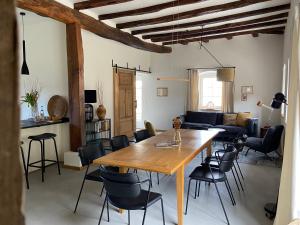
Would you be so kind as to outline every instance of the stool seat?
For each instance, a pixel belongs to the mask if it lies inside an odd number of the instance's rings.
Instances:
[[[28,137],[28,139],[35,140],[40,141],[38,140],[43,140],[55,138],[56,136],[56,134],[52,133],[42,133],[44,134],[37,135],[33,135]]]

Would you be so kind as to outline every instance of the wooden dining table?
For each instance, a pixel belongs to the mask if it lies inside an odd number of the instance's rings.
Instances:
[[[169,175],[176,174],[177,209],[178,225],[183,225],[184,183],[184,171],[186,166],[201,152],[206,149],[206,155],[211,155],[211,151],[212,140],[218,133],[218,131],[197,130],[185,129],[180,130],[181,138],[181,142],[178,146],[162,147],[157,147],[157,144],[168,143],[172,142],[174,134],[174,129],[171,129],[160,134],[120,150],[113,152],[95,160],[93,163],[97,165],[114,166],[120,168],[120,173],[126,173],[129,168],[161,173]]]

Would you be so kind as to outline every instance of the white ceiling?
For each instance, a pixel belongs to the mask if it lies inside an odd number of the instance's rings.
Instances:
[[[159,11],[160,12],[151,13],[143,15],[126,17],[118,18],[107,21],[103,21],[110,25],[114,25],[120,23],[155,18],[163,16],[175,14],[195,9],[232,2],[237,0],[206,0],[208,1],[181,6],[177,6]],[[269,0],[271,1],[264,2],[249,6],[232,10],[229,10],[201,16],[161,24],[152,25],[136,27],[124,30],[129,32],[133,30],[171,25],[202,20],[234,14],[244,12],[256,10],[266,8],[283,4],[290,3],[290,0]],[[166,2],[170,2],[170,0],[134,0],[130,2],[107,6],[85,10],[82,10],[83,13],[91,13],[97,15],[119,12],[134,9],[141,8]],[[248,17],[243,19],[235,20],[229,22],[234,22],[248,20],[267,16],[280,13],[279,11],[274,13],[265,14],[258,16]],[[206,27],[220,25],[224,23],[218,23],[211,25],[209,25]],[[189,30],[198,29],[202,27],[195,27],[187,29]],[[73,3],[82,1],[84,0],[71,0]],[[176,31],[183,30],[188,30],[185,28],[183,29],[176,29]],[[156,33],[163,33],[171,31],[165,31],[161,32]]]

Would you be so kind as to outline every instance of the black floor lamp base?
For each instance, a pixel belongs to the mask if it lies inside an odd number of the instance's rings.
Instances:
[[[276,215],[277,205],[276,203],[267,203],[264,207],[266,213],[265,215],[270,219],[274,219]]]

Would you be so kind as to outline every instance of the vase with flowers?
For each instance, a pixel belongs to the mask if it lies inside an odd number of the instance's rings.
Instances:
[[[21,102],[23,103],[26,103],[27,105],[31,110],[31,116],[34,121],[38,121],[39,117],[38,105],[38,101],[40,94],[40,90],[37,82],[34,82],[31,86],[30,88],[25,88],[25,94],[26,95],[22,96]]]
[[[96,113],[99,119],[100,120],[104,120],[106,115],[106,108],[104,107],[103,100],[103,84],[98,82],[97,86],[98,92],[98,99],[99,105],[97,109],[96,108]]]
[[[173,119],[173,126],[175,130],[174,135],[174,140],[175,144],[179,144],[181,143],[181,139],[180,130],[182,122],[181,123],[180,117],[177,117]]]

